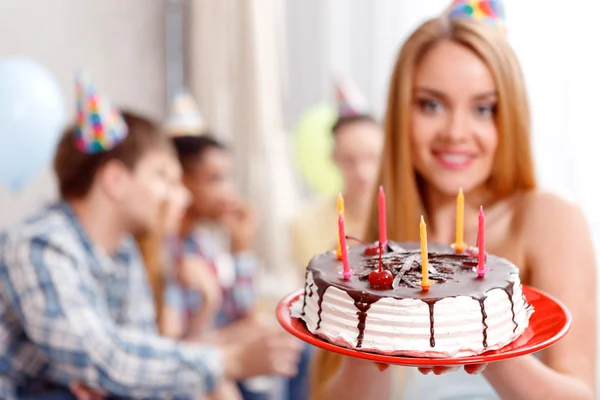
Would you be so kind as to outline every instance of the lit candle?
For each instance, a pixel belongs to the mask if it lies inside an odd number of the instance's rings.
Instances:
[[[386,199],[384,191],[382,186],[380,186],[379,193],[378,212],[379,210],[379,235],[380,241],[384,247],[387,245],[387,238],[386,215]]]
[[[337,214],[342,216],[343,219],[344,217],[344,201],[341,193],[339,193],[337,197]],[[342,258],[341,243],[340,238],[338,235],[337,252],[337,256],[340,261]]]
[[[343,272],[342,274],[345,280],[349,280],[352,274],[349,267],[348,255],[348,251],[346,247],[346,240],[344,222],[343,216],[341,212],[338,215],[338,219],[339,239],[341,247],[342,258],[343,268]]]
[[[478,244],[478,260],[477,273],[479,277],[484,277],[489,270],[485,266],[486,257],[485,254],[485,242],[484,235],[485,215],[483,211],[483,207],[481,205],[478,220],[478,236],[477,240]]]
[[[454,247],[457,253],[462,253],[464,246],[464,197],[462,188],[460,188],[457,196],[456,213],[456,235]]]
[[[428,291],[431,285],[431,282],[428,277],[428,257],[427,240],[427,236],[426,225],[424,221],[423,216],[421,216],[420,227],[420,242],[421,246],[422,268],[422,279],[421,286],[424,291]]]

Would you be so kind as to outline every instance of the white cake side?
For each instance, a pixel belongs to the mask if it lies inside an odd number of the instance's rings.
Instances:
[[[437,301],[433,307],[433,332],[434,346],[431,346],[431,322],[429,305],[420,299],[407,299],[383,298],[372,304],[367,312],[363,337],[360,350],[386,354],[425,357],[443,357],[447,358],[477,355],[486,351],[499,349],[512,342],[522,334],[529,324],[529,318],[533,311],[532,307],[524,301],[521,283],[518,275],[513,275],[512,308],[514,312],[514,323],[510,297],[504,289],[493,289],[487,292],[482,308],[479,301],[467,296],[448,297]],[[320,318],[317,289],[310,270],[307,274],[305,303],[303,318],[310,332],[344,347],[356,348],[358,344],[359,330],[359,311],[351,297],[345,292],[333,286],[328,287],[323,295]],[[484,338],[488,345],[484,348]],[[482,310],[487,315],[484,319]]]

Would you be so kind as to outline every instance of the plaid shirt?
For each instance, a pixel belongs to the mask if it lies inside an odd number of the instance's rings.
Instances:
[[[230,255],[229,250],[229,244],[227,238],[217,229],[210,229],[198,227],[190,234],[184,238],[179,249],[172,248],[174,252],[178,252],[202,257],[212,265],[213,271],[217,276],[221,285],[223,304],[213,323],[213,327],[222,327],[248,314],[256,306],[256,288],[254,278],[258,268],[258,262],[255,256],[250,252],[246,252]],[[195,312],[202,307],[202,299],[201,294],[195,291],[181,287],[177,282],[173,281],[168,286],[165,298],[168,305],[178,310],[184,315]]]
[[[21,225],[0,236],[0,398],[15,398],[16,387],[30,387],[33,382],[43,380],[66,386],[74,382],[79,382],[93,389],[119,396],[138,398],[192,398],[212,391],[222,372],[221,353],[211,347],[180,343],[159,337],[156,330],[154,309],[142,262],[134,242],[129,238],[114,256],[108,256],[89,241],[68,205],[60,203],[50,207]]]

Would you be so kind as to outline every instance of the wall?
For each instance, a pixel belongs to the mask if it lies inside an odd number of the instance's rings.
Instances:
[[[82,67],[88,70],[95,85],[116,104],[162,118],[165,106],[164,37],[164,2],[160,0],[54,0],[50,1],[30,0],[0,0],[0,58],[17,54],[30,57],[45,65],[58,80],[63,91],[70,118],[73,114],[74,94],[72,83],[75,70]],[[47,170],[21,193],[11,194],[0,188],[0,228],[17,220],[40,204],[53,198],[55,192],[52,174]]]

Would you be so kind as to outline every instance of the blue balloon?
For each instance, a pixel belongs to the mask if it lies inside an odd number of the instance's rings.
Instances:
[[[42,171],[49,162],[54,152],[57,141],[65,121],[65,111],[64,100],[56,80],[44,67],[29,59],[20,57],[12,57],[0,61],[0,184],[12,191],[20,190]]]

